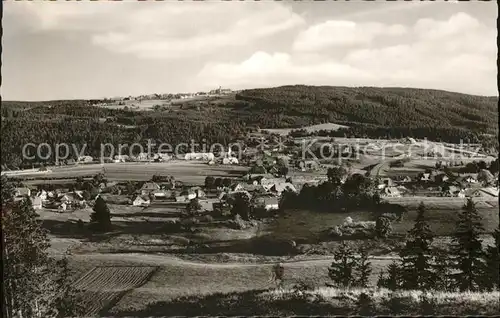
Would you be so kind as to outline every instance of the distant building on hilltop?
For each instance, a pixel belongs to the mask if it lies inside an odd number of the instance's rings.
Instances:
[[[232,93],[232,91],[233,90],[226,88],[223,89],[220,85],[219,88],[214,90],[212,90],[208,93],[211,95],[226,95]]]

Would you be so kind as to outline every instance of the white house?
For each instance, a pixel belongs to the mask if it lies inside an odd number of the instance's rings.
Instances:
[[[472,183],[474,184],[478,182],[475,178],[471,176],[468,176],[463,180],[468,183]]]
[[[215,157],[213,153],[186,153],[184,157],[185,160],[195,160],[214,161],[215,159]]]
[[[234,184],[229,187],[231,193],[232,192],[236,192],[243,191],[245,189],[243,185],[241,183],[238,183]]]
[[[228,158],[223,158],[222,163],[226,165],[229,164],[237,164],[239,163],[237,158],[231,157],[226,157]]]
[[[89,156],[80,156],[77,161],[81,163],[91,163],[93,161],[93,157]]]
[[[264,197],[261,197],[255,198],[254,202],[254,206],[257,208],[262,208],[266,210],[267,211],[278,210],[279,208],[279,202],[277,198],[275,197],[268,196]]]
[[[36,196],[31,199],[32,205],[34,209],[41,209],[42,207],[42,199],[40,197]]]
[[[138,195],[132,203],[133,206],[141,206],[146,207],[150,205],[150,199],[145,197],[139,196]]]
[[[46,201],[48,198],[48,193],[44,190],[42,189],[41,191],[37,192],[36,197],[39,197],[42,201]]]
[[[401,197],[401,194],[399,190],[395,187],[385,187],[382,192],[381,194],[384,196],[389,197]]]
[[[117,162],[127,162],[125,161],[129,160],[129,156],[127,155],[115,155],[114,159],[116,163]]]
[[[423,173],[420,179],[420,181],[430,181],[430,173]]]
[[[156,190],[152,192],[152,193],[155,198],[166,198],[167,196],[167,195],[166,191],[160,190]]]
[[[17,197],[30,197],[31,195],[31,190],[29,188],[25,187],[14,188],[14,196]]]
[[[140,153],[135,157],[137,161],[149,161],[149,157],[148,153],[140,152],[142,153]]]
[[[60,204],[58,208],[58,211],[61,212],[62,212],[67,210],[67,204],[63,202],[63,203]]]
[[[293,184],[288,182],[283,182],[285,183],[276,183],[269,187],[268,191],[275,193],[279,196],[283,193],[282,192],[286,190],[291,191],[296,193],[298,192],[297,190]],[[263,187],[266,188],[266,186]]]
[[[175,198],[176,202],[188,202],[193,199],[197,197],[197,193],[191,190],[185,190],[181,192],[180,195]]]

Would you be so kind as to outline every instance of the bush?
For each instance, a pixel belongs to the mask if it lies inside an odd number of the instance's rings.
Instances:
[[[229,220],[227,224],[232,228],[234,229],[238,229],[240,230],[245,229],[248,227],[247,223],[243,220],[239,214],[236,214],[233,220]]]
[[[377,237],[384,238],[388,237],[392,231],[392,226],[390,220],[384,217],[379,217],[376,222],[375,229],[375,230]]]
[[[212,215],[206,214],[208,215],[202,215],[204,216],[200,217],[200,222],[211,223],[215,220],[214,219]]]
[[[374,314],[373,301],[371,296],[363,292],[359,296],[357,301],[358,313],[359,315],[364,316],[371,316]]]
[[[170,236],[169,239],[175,245],[186,246],[190,245],[190,240],[184,237],[180,236]]]

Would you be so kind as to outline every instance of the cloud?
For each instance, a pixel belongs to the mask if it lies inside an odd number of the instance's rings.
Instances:
[[[455,35],[458,35],[462,33],[474,32],[484,27],[479,21],[463,12],[459,12],[451,17],[446,21],[438,21],[426,18],[418,20],[414,27],[414,32],[420,37],[424,39],[440,39]]]
[[[334,61],[327,61],[319,63],[297,63],[288,53],[275,53],[271,54],[260,51],[255,53],[247,59],[240,63],[209,63],[201,70],[197,77],[198,81],[209,87],[216,85],[226,85],[231,87],[268,86],[303,83],[301,84],[324,84],[326,80],[333,85],[346,85],[346,81],[352,85],[370,78],[370,75],[362,70],[354,68],[346,64],[339,63]]]
[[[17,6],[13,12],[24,17],[32,28],[40,32],[57,30],[86,32],[92,43],[105,48],[112,52],[132,54],[141,58],[154,58],[163,59],[193,57],[214,53],[221,50],[250,45],[262,39],[302,25],[305,21],[289,8],[275,3],[260,4],[256,3],[240,3],[236,5],[229,3],[151,3],[144,3],[72,3],[27,3]]]
[[[332,47],[345,47],[370,44],[377,36],[397,36],[405,34],[407,30],[405,26],[398,24],[390,25],[386,25],[382,23],[373,22],[365,23],[357,23],[352,21],[334,20],[329,20],[325,22],[311,26],[307,29],[299,33],[293,45],[294,50],[302,52],[314,51],[326,49]]]
[[[253,83],[260,86],[268,86],[300,83],[322,85],[385,86],[408,86],[463,91],[475,94],[491,95],[496,89],[496,32],[486,27],[479,21],[463,13],[458,13],[443,21],[428,19],[418,21],[406,34],[406,41],[401,44],[376,47],[370,44],[375,36],[385,37],[403,33],[402,29],[390,25],[378,24],[357,24],[346,21],[329,21],[309,28],[297,36],[295,51],[291,53],[275,53],[257,52],[240,63],[208,63],[198,75],[200,82],[205,82],[215,85],[235,85],[251,87]],[[344,45],[351,46],[342,57],[333,58],[321,53],[331,45]],[[371,31],[355,39],[351,36],[369,28]],[[321,38],[326,34],[336,35],[326,39]],[[341,29],[347,32],[343,35],[335,33]],[[458,34],[454,28],[460,29]]]

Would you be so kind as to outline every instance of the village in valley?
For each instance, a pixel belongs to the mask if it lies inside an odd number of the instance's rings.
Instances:
[[[70,253],[69,261],[79,288],[103,288],[113,282],[118,269],[124,267],[151,266],[151,270],[139,275],[153,275],[153,280],[123,297],[85,292],[86,315],[96,315],[103,312],[142,312],[153,302],[140,300],[147,294],[155,303],[182,296],[192,283],[188,281],[178,281],[178,288],[165,291],[156,287],[155,279],[161,279],[160,286],[171,285],[173,277],[169,273],[203,265],[216,271],[220,263],[230,265],[232,278],[239,270],[239,263],[255,264],[255,270],[268,267],[265,263],[284,262],[293,274],[285,283],[287,287],[329,285],[327,264],[347,239],[355,250],[365,250],[374,269],[366,278],[371,285],[380,284],[380,277],[398,259],[405,235],[412,227],[415,218],[422,206],[429,212],[429,225],[436,236],[433,244],[437,250],[445,250],[465,203],[471,199],[480,214],[486,231],[494,231],[498,223],[498,153],[479,144],[454,144],[410,137],[373,139],[342,135],[338,132],[350,128],[345,125],[324,123],[290,129],[251,128],[233,138],[230,145],[214,147],[212,152],[196,152],[205,145],[186,146],[165,152],[162,146],[137,147],[99,157],[86,154],[38,163],[38,168],[10,169],[5,165],[1,176],[14,186],[14,202],[28,200],[48,231],[51,243],[50,250],[57,255]],[[258,274],[255,280],[224,280],[224,291],[260,288],[270,276]],[[94,287],[81,275],[93,269],[92,264],[114,268]],[[218,281],[205,277],[206,283],[197,286],[196,295],[208,293]],[[482,244],[491,244],[492,238],[485,233]],[[194,103],[204,103],[198,98]]]
[[[2,226],[2,318],[263,316],[372,317],[379,316],[500,316],[499,132],[498,115],[496,2],[378,1],[142,1],[135,2],[105,1],[4,1],[3,17],[2,85],[0,154]]]

